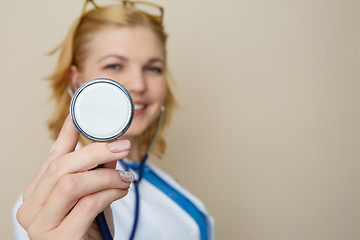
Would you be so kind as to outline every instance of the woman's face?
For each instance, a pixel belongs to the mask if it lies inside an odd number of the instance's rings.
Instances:
[[[87,46],[87,56],[81,64],[82,68],[72,67],[71,74],[72,87],[95,78],[109,78],[119,82],[129,91],[133,99],[135,106],[135,112],[132,124],[125,137],[135,138],[141,135],[159,115],[161,107],[164,103],[167,91],[165,76],[165,58],[164,47],[160,41],[152,31],[144,27],[111,27],[98,31],[92,38]]]

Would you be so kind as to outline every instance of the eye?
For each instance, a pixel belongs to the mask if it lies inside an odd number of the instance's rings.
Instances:
[[[163,69],[159,67],[151,66],[153,67],[148,67],[147,70],[155,73],[161,74],[163,71]]]
[[[122,65],[118,64],[109,64],[105,66],[105,69],[109,69],[118,70],[122,69]]]

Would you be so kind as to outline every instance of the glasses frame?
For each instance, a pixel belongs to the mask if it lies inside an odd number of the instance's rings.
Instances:
[[[160,13],[160,15],[154,15],[146,12],[139,9],[138,10],[148,15],[152,18],[162,23],[163,18],[164,14],[164,10],[163,7],[160,6],[153,3],[148,2],[144,1],[135,1],[123,0],[119,0],[123,5],[124,8],[131,7],[135,8],[137,7],[135,6],[140,4],[150,6],[159,9]],[[87,13],[87,8],[89,1],[96,9],[100,9],[103,8],[96,4],[94,0],[86,0],[82,10],[82,13],[81,18],[85,17]]]

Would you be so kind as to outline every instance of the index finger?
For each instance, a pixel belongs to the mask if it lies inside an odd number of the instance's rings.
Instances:
[[[51,160],[55,158],[59,157],[63,155],[74,151],[76,147],[79,137],[79,133],[72,122],[70,115],[68,115],[64,122],[64,123],[56,141],[55,142],[50,151],[48,157]]]

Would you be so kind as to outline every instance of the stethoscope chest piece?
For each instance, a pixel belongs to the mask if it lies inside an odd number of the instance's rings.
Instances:
[[[103,78],[99,78],[87,82],[81,86],[79,88],[72,97],[70,108],[70,115],[75,126],[82,135],[91,140],[101,142],[111,141],[117,139],[127,131],[131,124],[134,114],[134,104],[130,94],[123,86],[114,80]]]

